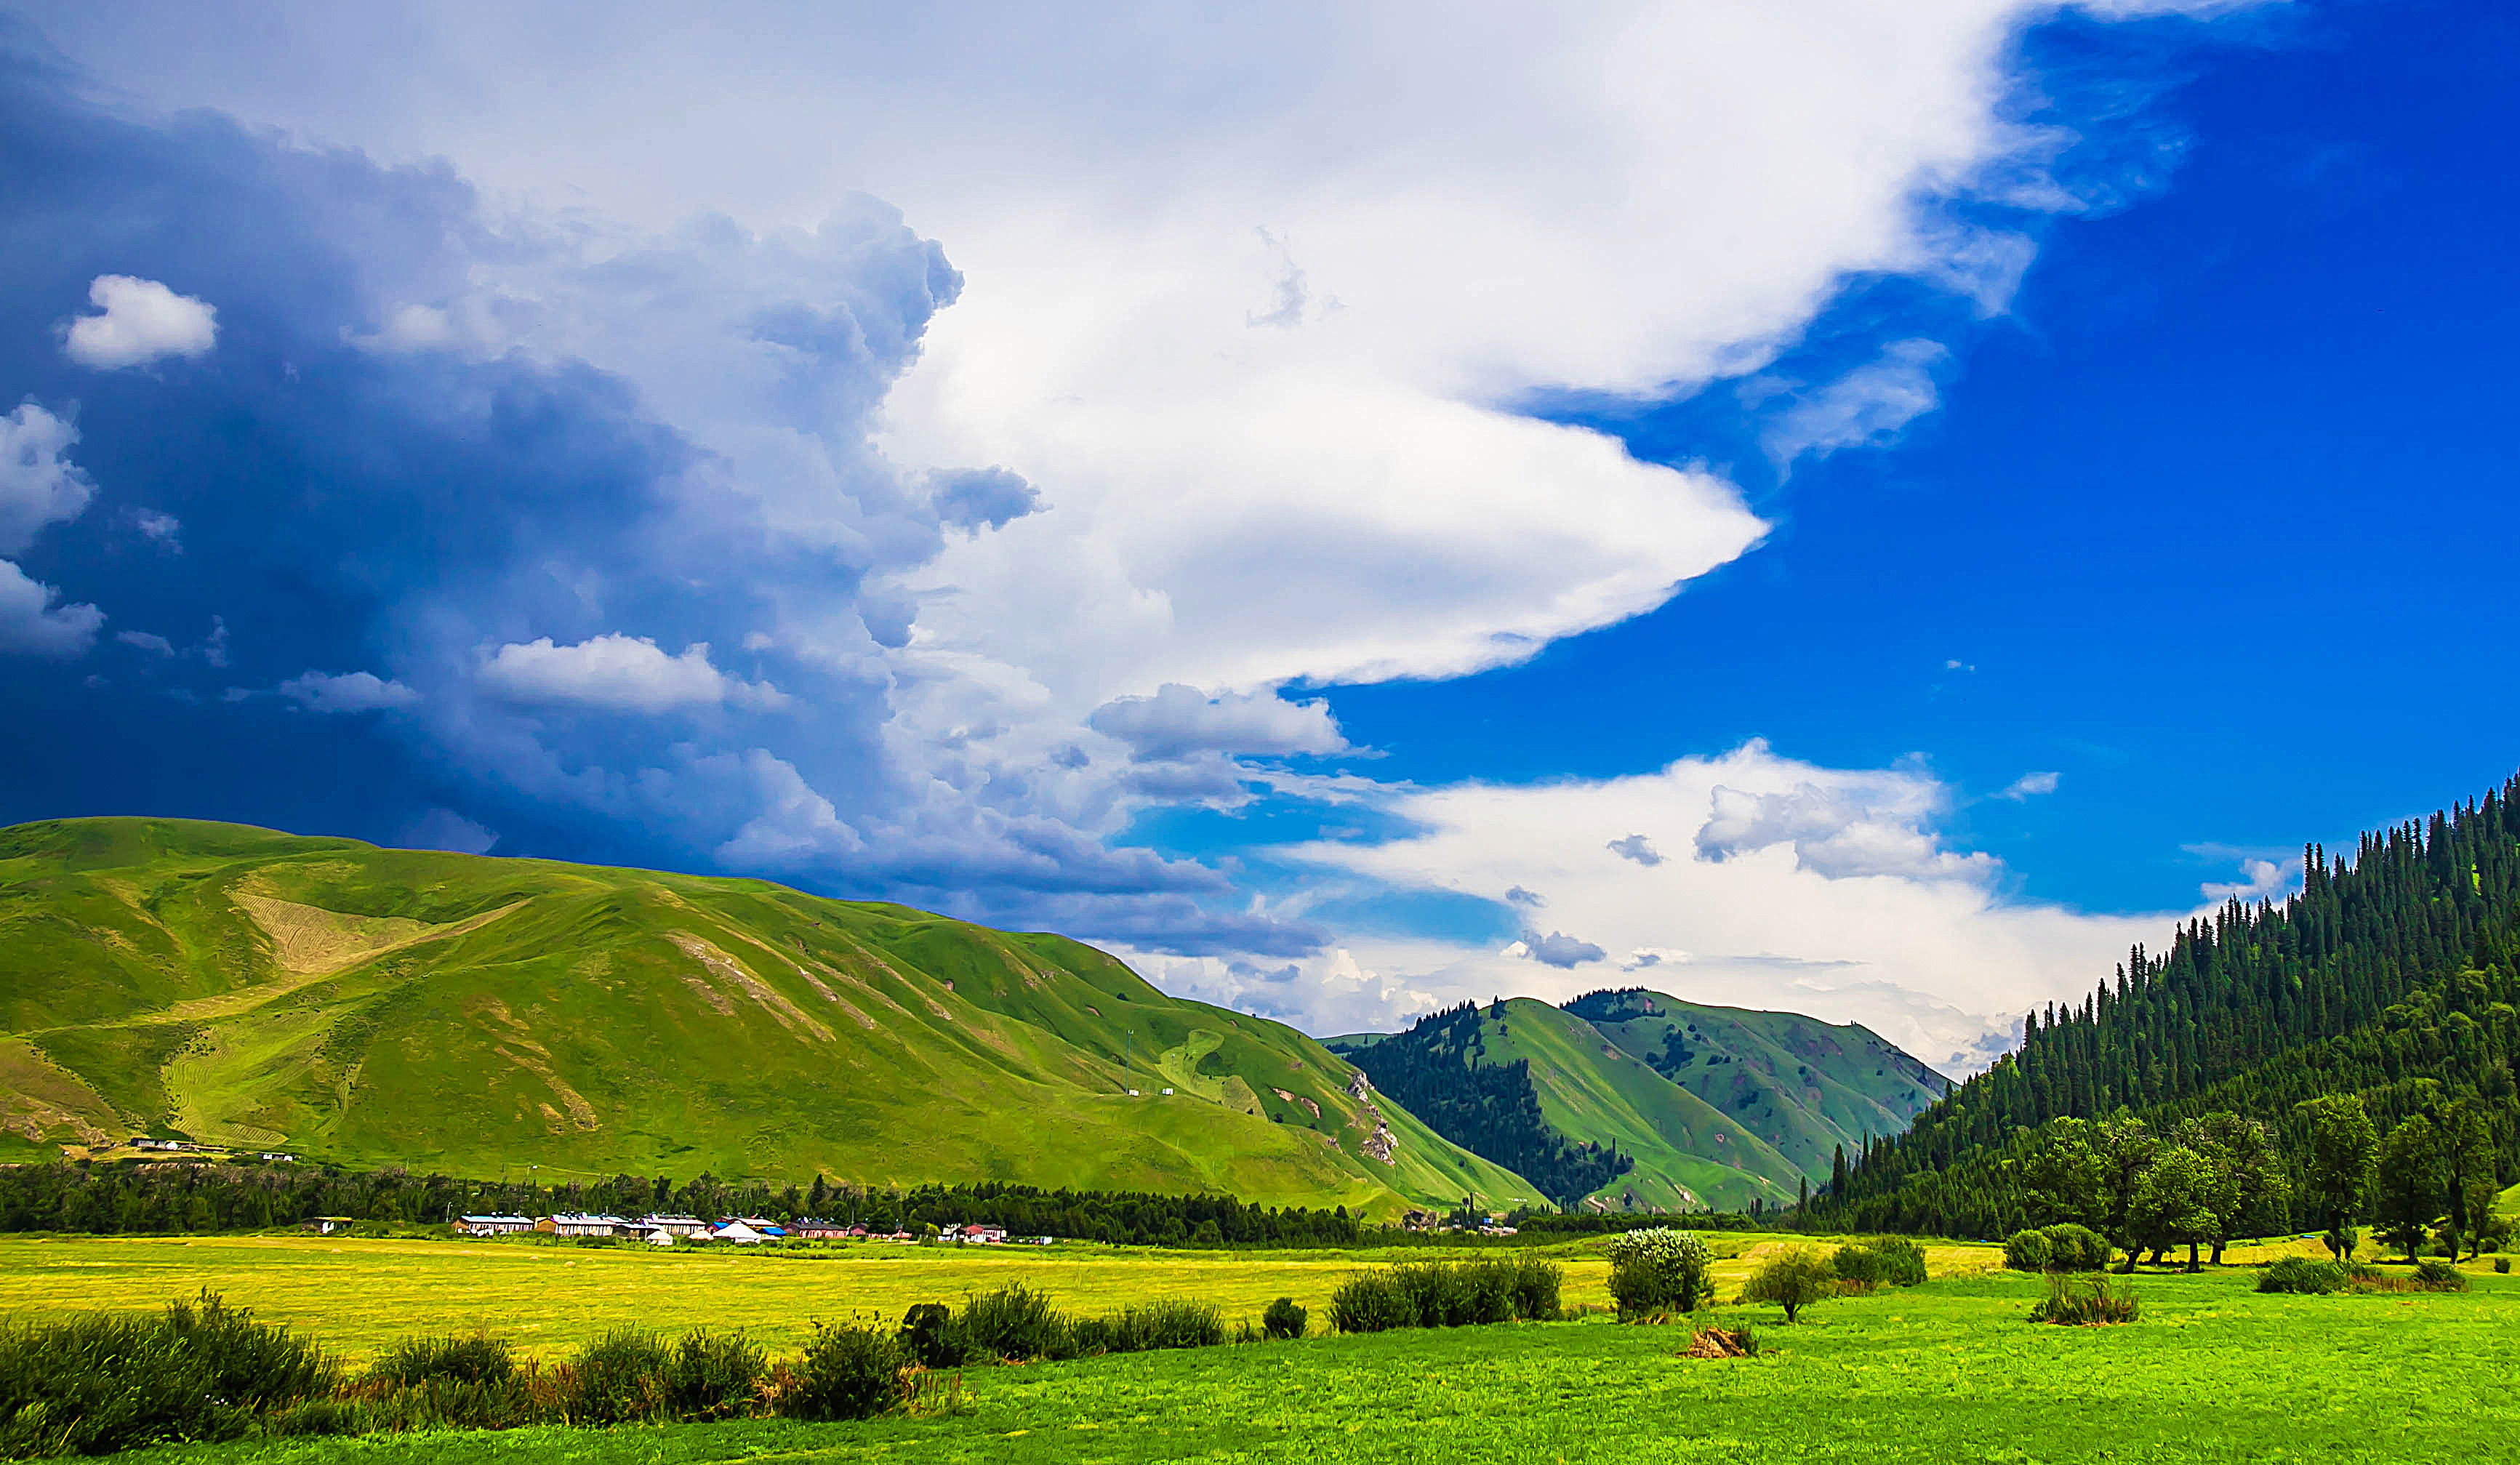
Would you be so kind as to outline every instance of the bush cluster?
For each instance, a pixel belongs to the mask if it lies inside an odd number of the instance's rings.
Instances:
[[[104,1453],[164,1443],[232,1440],[245,1435],[258,1416],[333,1391],[339,1377],[338,1365],[317,1346],[283,1327],[263,1324],[205,1290],[196,1302],[172,1304],[157,1316],[100,1316],[0,1327],[0,1455],[17,1458]]]
[[[2294,1256],[2283,1258],[2269,1265],[2261,1274],[2255,1288],[2260,1293],[2321,1295],[2343,1291],[2351,1280],[2345,1267],[2335,1262],[2308,1257]]]
[[[2414,1283],[2419,1289],[2441,1291],[2467,1291],[2470,1283],[2452,1263],[2436,1259],[2424,1259],[2414,1268]]]
[[[1923,1251],[1912,1238],[1887,1236],[1840,1246],[1831,1258],[1835,1276],[1842,1282],[1865,1288],[1883,1285],[1907,1287],[1920,1285],[1926,1280],[1926,1265]]]
[[[1265,1334],[1270,1339],[1294,1339],[1304,1337],[1308,1323],[1308,1311],[1288,1298],[1282,1297],[1272,1301],[1264,1311],[1262,1321]]]
[[[896,1336],[907,1356],[923,1367],[942,1368],[1001,1359],[1022,1361],[1221,1345],[1228,1335],[1220,1310],[1210,1304],[1176,1299],[1130,1307],[1103,1316],[1073,1318],[1055,1310],[1047,1296],[1018,1282],[968,1298],[959,1313],[935,1303],[910,1308]],[[1303,1318],[1296,1308],[1298,1336]]]
[[[2139,1305],[2131,1285],[2113,1284],[2105,1274],[2076,1276],[2063,1273],[2050,1273],[2048,1297],[2031,1309],[2029,1321],[2066,1325],[2103,1325],[2135,1322],[2139,1316]]]
[[[2112,1247],[2098,1232],[2078,1223],[2066,1222],[2041,1228],[2025,1229],[2014,1233],[2004,1244],[2005,1264],[2009,1269],[2044,1272],[2079,1272],[2102,1270],[2109,1263]]]
[[[1561,1267],[1527,1255],[1511,1259],[1498,1258],[1403,1264],[1355,1276],[1337,1290],[1330,1305],[1333,1327],[1347,1333],[1375,1332],[1398,1328],[1455,1326],[1554,1318],[1560,1313]]]
[[[1703,1240],[1695,1234],[1663,1226],[1626,1231],[1611,1240],[1609,1288],[1620,1316],[1631,1319],[1690,1310],[1712,1298],[1711,1255]]]

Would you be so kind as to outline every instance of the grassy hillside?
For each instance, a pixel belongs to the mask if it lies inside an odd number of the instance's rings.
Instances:
[[[1795,1165],[1746,1126],[1662,1075],[1580,1017],[1536,999],[1512,999],[1481,1010],[1486,1062],[1529,1061],[1544,1120],[1568,1137],[1615,1147],[1636,1160],[1636,1168],[1596,1192],[1596,1199],[1625,1208],[1658,1210],[1745,1208],[1756,1198],[1772,1206],[1796,1199],[1798,1175]]]
[[[763,882],[406,851],[196,821],[95,819],[0,829],[0,1125],[17,1159],[145,1131],[356,1164],[389,1162],[487,1177],[522,1171],[839,1177],[862,1183],[991,1178],[1097,1188],[1225,1189],[1254,1201],[1391,1209],[1530,1187],[1448,1143],[1371,1091],[1351,1093],[1351,1067],[1287,1027],[1165,996],[1105,954],[1058,936],[998,932],[895,906],[831,902]]]
[[[1837,1145],[1851,1158],[1860,1156],[1865,1138],[1898,1133],[1951,1088],[1950,1080],[1862,1026],[1826,1024],[1800,1014],[1694,1004],[1652,991],[1596,994],[1568,1005],[1622,1048],[1756,1133],[1816,1181],[1828,1177]]]

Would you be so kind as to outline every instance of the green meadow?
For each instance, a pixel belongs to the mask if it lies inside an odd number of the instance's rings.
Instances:
[[[1597,1311],[1569,1322],[1325,1337],[1322,1305],[1341,1277],[1399,1255],[1073,1251],[1033,1254],[864,1247],[821,1253],[665,1256],[523,1245],[287,1238],[12,1240],[0,1244],[0,1310],[22,1318],[104,1307],[145,1308],[204,1283],[360,1355],[410,1332],[487,1325],[548,1354],[613,1325],[746,1327],[777,1350],[794,1346],[808,1317],[882,1313],[1020,1277],[1082,1311],[1163,1295],[1214,1300],[1234,1318],[1283,1293],[1315,1309],[1315,1336],[1299,1341],[967,1370],[960,1411],[837,1425],[766,1420],[706,1425],[267,1441],[161,1451],[166,1461],[305,1465],[574,1459],[591,1465],[748,1460],[1053,1461],[2392,1461],[2511,1458],[2520,1436],[2520,1280],[2471,1263],[2467,1294],[2259,1296],[2251,1268],[2138,1275],[2143,1319],[2122,1328],[2054,1328],[2025,1320],[2043,1281],[1991,1268],[1991,1248],[1936,1247],[1927,1285],[1817,1304],[1790,1329],[1775,1310],[1732,1303],[1749,1266],[1783,1237],[1721,1237],[1720,1303],[1702,1321],[1756,1324],[1766,1349],[1754,1359],[1685,1358],[1687,1328],[1618,1325]],[[1548,1249],[1567,1266],[1570,1307],[1603,1301],[1596,1243]]]

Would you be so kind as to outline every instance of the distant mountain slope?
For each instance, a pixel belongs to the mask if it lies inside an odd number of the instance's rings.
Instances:
[[[1617,1173],[1585,1174],[1582,1191],[1554,1199],[1643,1210],[1743,1209],[1755,1200],[1772,1206],[1793,1202],[1801,1179],[1793,1164],[1743,1125],[1663,1076],[1581,1018],[1536,999],[1513,999],[1429,1015],[1407,1032],[1365,1044],[1346,1038],[1335,1042],[1382,1087],[1408,1097],[1421,1087],[1440,1092],[1446,1085],[1471,1086],[1444,1076],[1448,1069],[1494,1074],[1521,1064],[1542,1125],[1564,1141],[1634,1163]],[[1429,1122],[1462,1145],[1492,1157],[1515,1152],[1504,1113],[1456,1113],[1431,1101],[1419,1107]],[[1581,1166],[1560,1167],[1582,1176]]]
[[[1532,1188],[1518,1176],[1463,1152],[1363,1087],[1351,1066],[1285,1026],[1163,995],[1107,954],[1058,936],[1007,934],[895,906],[831,902],[764,882],[407,851],[187,821],[79,820],[0,829],[0,1131],[22,1156],[145,1130],[360,1164],[393,1162],[486,1177],[514,1172],[808,1176],[818,1171],[862,1183],[986,1179],[1102,1188],[1230,1191],[1251,1201],[1392,1209]]]
[[[1419,1114],[1454,1141],[1493,1159],[1527,1153],[1531,1140],[1516,1138],[1502,1102],[1509,1074],[1467,1084],[1443,1080],[1446,1069],[1493,1070],[1523,1063],[1540,1126],[1568,1144],[1592,1147],[1627,1166],[1611,1176],[1584,1176],[1585,1191],[1557,1199],[1642,1209],[1746,1208],[1755,1200],[1771,1206],[1796,1201],[1806,1180],[1825,1182],[1842,1144],[1850,1158],[1862,1154],[1867,1139],[1896,1133],[1950,1088],[1949,1080],[1867,1029],[1793,1014],[1693,1004],[1641,988],[1589,994],[1560,1008],[1527,998],[1428,1015],[1406,1033],[1348,1035],[1325,1041],[1405,1099],[1426,1090]],[[1446,1089],[1485,1089],[1478,1110],[1444,1102]],[[1581,1176],[1580,1167],[1535,1165],[1516,1159],[1516,1172],[1544,1180],[1557,1168]]]
[[[1849,1158],[1860,1156],[1868,1139],[1896,1134],[1953,1087],[1943,1075],[1860,1025],[1829,1025],[1800,1014],[1696,1004],[1644,989],[1596,992],[1565,1004],[1627,1051],[1751,1130],[1816,1181],[1828,1177],[1839,1145]]]

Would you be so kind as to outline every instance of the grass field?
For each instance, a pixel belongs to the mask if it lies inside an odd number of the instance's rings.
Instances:
[[[1681,1358],[1686,1331],[1585,1321],[1334,1338],[968,1371],[964,1413],[827,1426],[785,1422],[267,1442],[164,1450],[165,1465],[449,1465],[458,1461],[666,1465],[736,1460],[976,1462],[1325,1461],[1750,1462],[2411,1461],[2510,1459],[2520,1439],[2520,1279],[2471,1267],[2477,1290],[2460,1295],[2257,1296],[2248,1269],[2138,1277],[2145,1317],[2130,1327],[2069,1330],[2025,1322],[2039,1279],[1976,1268],[1979,1252],[1937,1250],[1937,1277],[1923,1288],[1822,1303],[1788,1330],[1772,1310],[1720,1306],[1711,1321],[1756,1320],[1769,1349],[1753,1360]],[[742,1322],[777,1297],[898,1297],[1027,1273],[1080,1305],[1090,1284],[1126,1296],[1176,1287],[1224,1298],[1321,1288],[1356,1260],[1233,1257],[921,1258],[818,1264],[737,1258],[704,1272],[485,1255],[470,1303],[432,1299],[428,1278],[448,1274],[433,1248],[234,1249],[78,1241],[5,1247],[12,1301],[57,1307],[190,1279],[168,1254],[186,1250],[246,1275],[300,1279],[266,1299],[276,1314],[322,1302],[307,1288],[334,1286],[325,1333],[347,1341],[373,1311],[517,1316],[548,1305],[561,1328],[645,1296],[652,1309],[705,1298],[693,1274],[724,1290],[711,1320]],[[788,1271],[834,1274],[848,1286],[781,1282]]]

